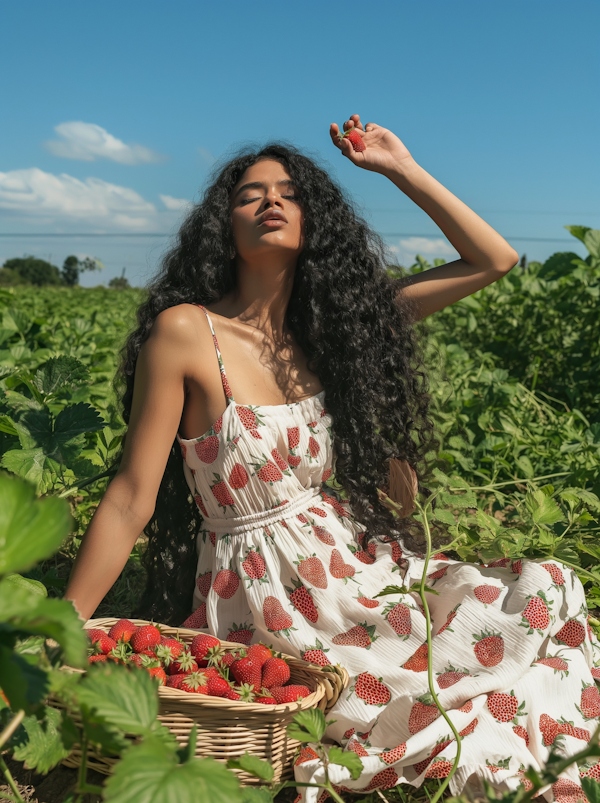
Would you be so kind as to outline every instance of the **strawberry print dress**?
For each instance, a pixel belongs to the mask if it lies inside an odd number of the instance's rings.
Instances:
[[[331,418],[322,393],[293,404],[258,406],[237,404],[232,395],[210,317],[202,306],[211,328],[227,402],[226,410],[204,435],[190,439],[179,438],[188,486],[205,520],[197,538],[198,565],[190,616],[183,624],[244,645],[259,641],[318,665],[343,664],[352,681],[331,712],[326,738],[361,756],[364,769],[357,781],[340,765],[329,765],[330,780],[342,790],[364,793],[405,783],[418,788],[425,779],[447,777],[456,753],[456,741],[428,693],[426,626],[417,593],[374,598],[388,584],[409,586],[422,578],[423,558],[394,543],[370,543],[366,551],[360,547],[365,528],[323,486],[332,472]],[[438,553],[429,565],[427,584],[439,593],[428,597],[433,625],[433,669],[438,697],[463,738],[459,769],[451,780],[451,792],[458,795],[466,785],[477,791],[483,778],[502,791],[531,783],[522,774],[529,765],[540,768],[553,748],[566,756],[578,752],[591,737],[600,719],[600,695],[594,680],[600,678],[600,647],[588,624],[586,602],[581,583],[571,570],[554,561],[501,560],[487,566],[454,561]],[[544,791],[545,800],[569,803],[582,799],[581,776],[600,777],[600,762],[570,767],[558,783]],[[309,745],[295,759],[296,780],[318,783],[325,778],[321,761]],[[301,786],[299,801],[317,803],[321,790]]]

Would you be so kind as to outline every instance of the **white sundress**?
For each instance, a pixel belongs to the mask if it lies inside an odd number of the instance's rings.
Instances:
[[[355,782],[340,765],[329,766],[330,779],[341,789],[364,792],[388,789],[399,783],[418,787],[427,778],[446,777],[456,753],[456,742],[428,694],[426,628],[417,593],[373,599],[387,584],[408,585],[421,579],[424,559],[395,543],[370,543],[366,552],[359,546],[365,528],[322,487],[332,471],[331,415],[326,410],[323,392],[296,403],[276,405],[239,405],[233,399],[210,317],[202,305],[211,329],[227,402],[226,410],[203,436],[179,440],[187,482],[204,519],[197,541],[198,561],[191,615],[183,625],[246,644],[261,641],[318,665],[341,663],[350,673],[350,685],[330,713],[326,736],[360,755],[365,769]],[[573,571],[554,561],[501,560],[487,566],[451,560],[439,553],[431,562],[427,581],[440,595],[428,595],[433,625],[433,669],[438,697],[463,738],[460,764],[449,788],[456,795],[468,784],[479,789],[481,778],[504,791],[529,783],[522,775],[527,766],[541,767],[553,745],[568,755],[578,752],[594,732],[600,715],[600,695],[594,681],[599,677],[600,649],[588,623],[583,587]],[[562,779],[544,794],[547,800],[571,803],[584,798],[579,776],[599,777],[600,763],[569,768]],[[294,768],[298,782],[321,782],[324,777],[322,764],[309,745],[301,751]],[[300,787],[298,801],[316,803],[321,791]]]

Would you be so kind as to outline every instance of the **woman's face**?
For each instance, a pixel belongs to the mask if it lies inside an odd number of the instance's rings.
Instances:
[[[303,246],[303,212],[296,198],[296,189],[284,165],[275,160],[262,159],[246,170],[231,193],[231,207],[233,234],[237,253],[243,260],[251,262],[268,256],[286,259],[299,256]]]

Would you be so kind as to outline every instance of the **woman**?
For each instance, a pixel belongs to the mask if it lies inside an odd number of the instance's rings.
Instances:
[[[352,116],[343,127],[357,131],[365,149],[357,151],[333,124],[331,141],[353,165],[382,174],[429,214],[460,255],[460,259],[397,283],[384,272],[383,244],[356,215],[326,173],[294,149],[274,145],[226,163],[188,219],[138,315],[139,327],[128,340],[123,369],[128,383],[123,405],[129,426],[121,464],[87,531],[66,593],[86,620],[117,578],[141,530],[149,534],[150,579],[145,608],[158,620],[181,623],[242,643],[261,640],[318,664],[341,663],[350,671],[351,686],[332,712],[328,736],[363,756],[364,772],[354,783],[342,767],[331,767],[332,780],[352,789],[388,788],[402,781],[419,786],[425,778],[447,776],[456,745],[427,693],[425,622],[415,594],[373,599],[385,585],[419,581],[423,566],[409,518],[399,523],[379,501],[377,489],[385,487],[392,456],[419,469],[432,440],[426,385],[412,324],[503,277],[519,259],[504,239],[417,164],[401,141],[390,131]],[[454,793],[482,778],[502,788],[517,788],[523,767],[545,761],[552,743],[575,753],[592,727],[593,706],[583,706],[582,687],[593,687],[591,635],[585,633],[585,597],[576,576],[553,563],[485,567],[447,560],[442,554],[432,564],[433,663],[441,701],[464,736],[462,763],[452,783]],[[185,478],[202,518],[185,519],[186,495],[172,477],[174,439],[183,453]],[[320,780],[323,767],[309,757],[296,767],[298,781]],[[344,507],[322,488],[332,472],[350,502]],[[550,608],[548,622],[526,619],[523,612]],[[564,783],[579,787],[575,766]],[[565,627],[585,637],[564,639]],[[305,790],[306,800],[316,801],[315,790]],[[198,559],[190,552],[197,539]]]

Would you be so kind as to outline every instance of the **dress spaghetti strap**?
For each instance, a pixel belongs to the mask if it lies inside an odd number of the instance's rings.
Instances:
[[[203,310],[206,316],[212,335],[219,366],[224,392],[226,397],[227,405],[234,401],[232,393],[227,379],[224,365],[219,347],[218,342],[211,319],[205,307],[201,304],[197,304],[198,307]]]

